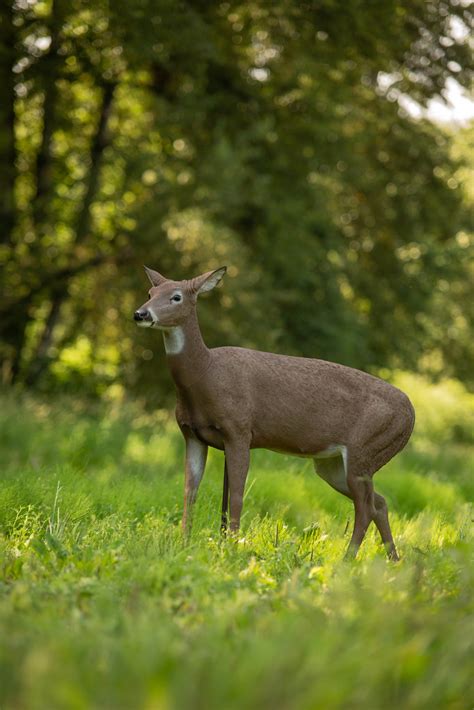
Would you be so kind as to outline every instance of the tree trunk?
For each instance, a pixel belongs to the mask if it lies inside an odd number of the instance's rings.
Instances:
[[[90,226],[90,209],[97,190],[99,180],[101,163],[103,152],[108,143],[107,128],[116,84],[108,83],[104,86],[96,131],[91,144],[90,155],[90,167],[81,208],[78,215],[73,243],[73,248],[84,241],[88,237]],[[25,379],[30,386],[35,384],[49,363],[48,350],[53,341],[55,328],[60,320],[62,307],[67,298],[67,284],[70,278],[61,284],[61,289],[52,289],[50,312],[45,322]]]
[[[17,309],[14,314],[10,314],[7,320],[3,322],[1,344],[1,360],[2,384],[12,384],[17,380],[20,370],[23,347],[25,340],[25,333],[28,320],[28,303],[22,303],[20,308]]]
[[[13,240],[13,234],[16,223],[15,189],[17,173],[16,162],[15,127],[15,93],[13,68],[16,60],[16,32],[13,22],[13,1],[0,3],[0,244],[6,251],[0,255],[0,279],[2,283],[1,300],[4,302],[5,270]],[[2,329],[4,333],[0,348],[1,370],[1,382],[10,382],[14,376],[19,365],[16,353],[23,340],[22,309],[17,312],[15,319],[4,319]]]
[[[16,59],[16,36],[13,21],[13,2],[0,3],[0,186],[0,243],[9,246],[13,240],[13,232],[16,221],[15,197],[16,169],[15,124],[15,115],[14,106],[15,100],[13,67]]]
[[[35,181],[36,187],[33,202],[33,220],[35,225],[36,235],[35,246],[37,250],[40,246],[40,239],[44,226],[46,215],[46,208],[52,185],[52,165],[51,142],[54,131],[58,93],[57,85],[58,53],[59,38],[61,26],[60,0],[52,0],[51,12],[49,20],[51,43],[47,54],[42,58],[44,83],[42,112],[43,116],[43,122],[40,146],[36,157],[35,172]]]
[[[16,38],[13,20],[13,0],[0,4],[0,176],[1,183],[0,198],[0,242],[11,247],[16,219],[14,192],[17,174],[16,170],[14,94],[14,74],[13,69],[16,57]],[[46,205],[51,186],[51,139],[53,134],[57,96],[56,84],[58,56],[58,41],[61,24],[59,7],[64,0],[53,0],[49,22],[51,41],[48,53],[44,58],[45,65],[43,73],[43,125],[40,145],[36,159],[35,172],[35,193],[32,206],[33,220],[35,228],[35,241],[29,245],[30,259],[40,254],[41,240]],[[27,328],[30,318],[31,297],[27,294],[21,297],[12,311],[8,310],[2,323],[0,356],[2,360],[2,378],[4,382],[14,382],[19,375]],[[9,263],[8,252],[2,261],[4,266]],[[11,294],[6,294],[2,302],[10,300]],[[11,253],[10,262],[15,257]]]
[[[37,380],[47,365],[49,360],[48,352],[53,340],[54,329],[60,317],[62,301],[58,292],[54,291],[52,297],[51,307],[33,357],[30,364],[25,380],[27,385],[33,385]]]

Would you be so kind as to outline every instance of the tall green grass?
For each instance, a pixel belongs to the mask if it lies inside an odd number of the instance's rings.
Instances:
[[[201,489],[191,541],[185,546],[180,533],[183,445],[175,424],[165,412],[147,416],[132,404],[89,407],[70,399],[44,401],[24,395],[4,395],[0,401],[0,706],[4,710],[58,708],[162,709],[181,708],[444,708],[467,710],[474,704],[472,679],[473,625],[472,508],[472,398],[458,383],[446,382],[435,386],[400,372],[396,381],[410,393],[417,410],[417,427],[410,447],[376,475],[376,486],[388,499],[396,542],[403,558],[400,564],[388,564],[374,530],[370,531],[355,563],[342,561],[353,517],[351,504],[317,478],[309,462],[261,451],[253,452],[240,539],[222,540],[218,530],[223,460],[220,452],[212,452]]]

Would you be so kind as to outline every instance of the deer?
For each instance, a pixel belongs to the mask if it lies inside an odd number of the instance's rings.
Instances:
[[[185,442],[185,477],[182,528],[185,537],[189,537],[192,523],[192,512],[205,468],[209,446],[224,452],[224,469],[221,529],[235,535],[239,530],[251,449],[261,448],[312,459],[317,475],[336,491],[352,500],[354,508],[354,526],[345,557],[350,559],[356,556],[370,524],[374,521],[390,561],[399,559],[390,526],[386,500],[374,490],[373,475],[406,446],[414,427],[415,411],[407,395],[386,381],[360,370],[325,360],[278,354],[231,346],[208,348],[202,337],[197,315],[197,297],[216,288],[227,270],[225,266],[202,274],[189,280],[173,281],[145,266],[145,271],[151,284],[147,301],[133,313],[137,326],[162,330],[167,363],[175,385],[177,400],[175,416]]]

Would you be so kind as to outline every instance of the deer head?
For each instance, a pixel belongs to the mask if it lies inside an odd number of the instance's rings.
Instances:
[[[227,267],[222,267],[216,270],[207,272],[189,280],[177,281],[169,280],[156,271],[144,266],[146,273],[152,285],[149,291],[149,298],[134,314],[134,319],[139,326],[157,328],[164,330],[178,327],[184,323],[195,309],[198,294],[211,290],[219,283],[226,271]]]

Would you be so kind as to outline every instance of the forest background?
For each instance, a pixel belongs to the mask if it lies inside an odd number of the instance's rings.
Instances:
[[[3,384],[18,383],[47,392],[67,391],[119,400],[126,392],[150,406],[168,406],[172,391],[157,333],[137,332],[131,314],[147,297],[144,263],[177,280],[226,264],[229,270],[224,286],[199,306],[204,337],[210,346],[232,344],[334,360],[380,374],[397,369],[421,372],[431,378],[456,377],[472,388],[472,338],[469,333],[469,303],[473,304],[472,253],[472,126],[435,124],[426,117],[426,107],[453,83],[467,88],[472,77],[468,29],[473,17],[468,5],[458,0],[430,2],[420,0],[292,2],[177,2],[173,0],[96,0],[18,0],[0,5],[0,272],[1,286],[0,349]]]

